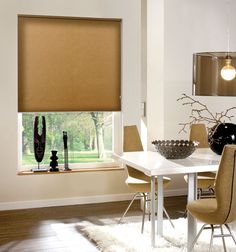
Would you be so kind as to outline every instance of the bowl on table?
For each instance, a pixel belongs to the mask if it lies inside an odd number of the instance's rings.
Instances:
[[[199,143],[200,142],[195,141],[181,140],[156,140],[152,141],[152,143],[155,147],[157,151],[158,152],[163,156],[168,159],[182,159],[186,158],[192,154],[195,150]]]

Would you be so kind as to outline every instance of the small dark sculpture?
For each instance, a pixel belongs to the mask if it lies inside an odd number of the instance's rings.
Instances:
[[[51,151],[52,155],[50,158],[52,161],[51,160],[50,165],[51,169],[50,167],[50,172],[56,172],[60,170],[57,168],[58,164],[57,159],[58,161],[58,157],[56,156],[57,152],[56,150],[53,150]]]
[[[68,171],[68,170],[72,170],[70,169],[69,169],[68,162],[68,150],[67,139],[68,141],[67,132],[65,131],[63,131],[63,135],[64,151],[64,170]]]
[[[46,123],[45,118],[46,117],[42,116],[42,123],[41,127],[42,127],[40,131],[41,131],[41,134],[39,134],[39,125],[38,127],[39,121],[39,116],[36,116],[34,122],[34,152],[35,158],[38,163],[38,170],[39,168],[39,164],[43,159],[45,150],[46,138]]]

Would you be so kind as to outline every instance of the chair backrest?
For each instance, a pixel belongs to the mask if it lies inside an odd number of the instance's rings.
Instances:
[[[198,141],[199,143],[198,148],[207,148],[209,147],[208,138],[207,130],[205,124],[192,124],[190,129],[190,133],[189,140],[194,141]]]
[[[129,126],[124,126],[124,130],[123,147],[123,151],[126,152],[143,151],[143,148],[139,133],[136,125],[133,125]],[[129,166],[126,166],[127,168],[128,175],[135,178],[142,179],[148,181],[151,179],[143,173]]]
[[[216,178],[215,192],[216,192],[217,207],[218,217],[222,220],[222,224],[225,223],[229,223],[236,220],[236,145],[226,145],[224,148],[221,159],[219,167]]]
[[[124,126],[124,132],[123,147],[123,151],[126,152],[139,151],[143,151],[143,147],[142,144],[137,127],[136,125],[133,125],[129,126]]]

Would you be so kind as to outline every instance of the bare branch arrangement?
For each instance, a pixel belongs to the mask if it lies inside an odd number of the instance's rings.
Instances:
[[[179,123],[180,126],[182,126],[181,131],[180,129],[179,133],[184,132],[186,132],[186,127],[196,123],[203,122],[207,124],[208,126],[208,131],[212,126],[216,126],[221,123],[225,123],[225,119],[226,120],[232,121],[231,120],[234,116],[228,114],[231,110],[236,109],[236,107],[232,107],[225,110],[225,111],[214,113],[210,112],[207,106],[199,101],[194,99],[186,94],[182,94],[182,96],[176,100],[182,102],[182,105],[188,105],[192,107],[191,114],[189,117],[190,121],[185,123]]]

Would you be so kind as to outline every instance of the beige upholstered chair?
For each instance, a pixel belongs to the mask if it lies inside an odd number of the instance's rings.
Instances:
[[[192,141],[198,141],[199,143],[198,148],[208,148],[209,146],[208,141],[208,137],[206,128],[205,124],[193,124],[192,126],[191,124],[190,135],[189,139]],[[201,172],[199,173],[198,174],[197,180],[198,186],[197,184],[198,190],[198,195],[201,199],[203,190],[209,190],[209,192],[214,194],[215,173],[213,172]],[[187,178],[185,175],[185,180],[187,180]]]
[[[209,224],[212,231],[210,242],[210,251],[212,251],[213,239],[215,237],[222,237],[224,251],[226,251],[226,247],[224,237],[231,236],[236,245],[236,240],[228,225],[230,223],[236,220],[236,145],[226,145],[224,148],[219,166],[219,169],[216,178],[215,188],[215,192],[216,198],[204,199],[200,199],[190,202],[187,206],[188,211],[190,212],[192,216],[205,223],[194,240],[190,247],[190,251],[193,249],[195,244],[203,229],[206,229]],[[214,227],[220,227],[221,235],[214,235]],[[228,232],[226,235],[223,231],[223,227],[225,226]]]
[[[147,193],[150,193],[150,188],[151,184],[150,177],[145,175],[145,174],[129,166],[125,166],[127,167],[128,176],[125,182],[129,188],[133,190],[135,194],[134,195],[131,201],[123,215],[119,221],[120,223],[126,214],[131,206],[134,200],[139,196],[143,197],[144,199],[144,204],[141,233],[142,231],[143,233],[145,216],[147,197]],[[135,125],[131,125],[133,126],[125,126],[124,129],[124,133],[123,150],[124,152],[143,151],[143,147],[141,141],[137,128]],[[170,182],[170,178],[165,177],[163,180],[163,184],[164,188],[168,186]],[[168,214],[164,207],[164,211],[171,223],[173,227],[173,225]]]
[[[208,148],[209,146],[208,141],[208,137],[206,128],[205,124],[192,124],[190,130],[190,134],[189,139],[193,141],[198,141],[199,143],[198,148]]]

